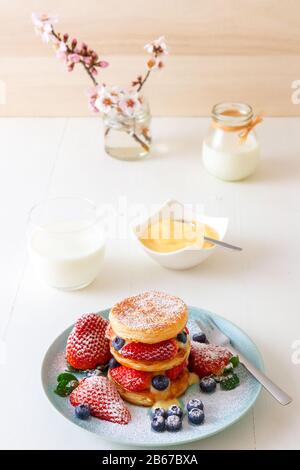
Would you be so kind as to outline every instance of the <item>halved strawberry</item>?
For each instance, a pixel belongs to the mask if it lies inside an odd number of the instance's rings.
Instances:
[[[138,392],[142,391],[150,387],[151,374],[147,372],[131,369],[124,366],[120,366],[109,370],[110,374],[113,380],[114,380],[125,389],[129,391]]]
[[[122,347],[120,352],[123,357],[128,358],[139,361],[161,361],[171,359],[176,356],[177,352],[177,344],[174,339],[170,339],[165,341],[154,344],[148,344],[136,342],[131,342]]]
[[[129,411],[119,394],[115,386],[104,376],[94,376],[81,380],[78,386],[70,395],[70,401],[73,406],[76,406],[82,404],[88,404],[92,415],[98,418],[120,424],[128,424],[131,418]]]
[[[189,365],[191,370],[197,374],[200,378],[214,374],[218,375],[222,373],[224,368],[229,362],[232,355],[227,349],[223,347],[211,344],[199,343],[192,340],[191,346],[191,350],[189,358]]]
[[[111,356],[109,348],[109,342],[105,337],[105,333],[108,323],[108,321],[99,315],[94,313],[84,315],[77,320],[72,331],[69,336],[66,348],[66,358],[70,365],[76,369],[90,369],[103,364],[107,363]]]
[[[187,366],[188,365],[187,361],[184,361],[184,362],[170,369],[165,372],[166,376],[171,380],[175,380],[181,375],[183,371]]]

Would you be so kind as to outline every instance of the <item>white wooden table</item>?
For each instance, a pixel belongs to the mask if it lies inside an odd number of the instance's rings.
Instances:
[[[1,289],[0,329],[1,333],[0,447],[16,449],[111,449],[120,447],[100,439],[69,423],[52,408],[41,388],[40,369],[43,356],[51,341],[81,314],[107,307],[124,297],[143,290],[158,289],[177,294],[187,302],[221,314],[236,323],[250,335],[262,352],[268,374],[294,396],[294,403],[285,409],[263,392],[254,408],[239,422],[226,431],[211,438],[182,448],[209,449],[300,448],[299,399],[300,366],[292,363],[293,342],[300,339],[300,291],[299,286],[300,238],[300,119],[266,119],[258,130],[263,152],[260,168],[254,176],[242,183],[223,183],[206,174],[201,164],[201,142],[208,125],[208,119],[190,118],[154,119],[153,132],[159,148],[154,149],[153,157],[141,162],[119,162],[104,155],[100,120],[91,118],[53,119],[0,119],[1,157],[0,161],[1,227],[0,269]],[[204,202],[210,214],[230,216],[228,240],[245,247],[241,255],[221,250],[200,267],[190,271],[178,272],[164,270],[136,248],[133,239],[113,240],[108,244],[103,274],[90,286],[82,291],[67,293],[55,290],[41,284],[35,276],[26,253],[26,227],[29,208],[44,197],[65,194],[86,196],[100,203],[112,203],[117,207],[119,196],[127,196],[129,203],[159,204],[171,196],[186,202]]]

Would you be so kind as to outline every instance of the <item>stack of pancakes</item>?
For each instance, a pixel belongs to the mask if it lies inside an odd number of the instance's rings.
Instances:
[[[111,310],[109,316],[110,325],[107,334],[110,341],[110,349],[113,356],[120,365],[130,369],[150,373],[149,385],[147,389],[138,392],[127,389],[113,378],[110,371],[108,375],[117,388],[121,396],[126,400],[134,404],[146,406],[152,406],[155,402],[173,399],[183,394],[189,385],[189,373],[187,367],[187,363],[190,351],[190,339],[186,327],[188,312],[186,304],[179,298],[159,292],[147,292],[128,298],[115,305]],[[156,375],[166,375],[169,379],[169,384],[165,390],[158,390],[153,386]],[[143,360],[136,358],[134,354],[125,353],[129,346],[131,350],[143,351]],[[116,337],[125,341],[121,348],[114,347]],[[152,351],[148,355],[145,351]]]

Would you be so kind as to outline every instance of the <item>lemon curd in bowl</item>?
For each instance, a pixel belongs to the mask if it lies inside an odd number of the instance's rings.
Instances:
[[[132,227],[134,238],[137,243],[144,252],[156,262],[165,268],[179,270],[192,268],[200,264],[210,256],[218,249],[217,245],[204,240],[205,236],[223,241],[228,225],[228,218],[207,216],[200,212],[196,206],[186,205],[174,199],[168,199],[157,211],[157,209],[149,216],[141,220]]]
[[[168,218],[150,223],[150,221],[139,238],[145,247],[153,251],[161,253],[171,253],[189,247],[193,247],[196,249],[209,249],[215,246],[212,242],[204,240],[204,236],[205,236],[219,240],[219,235],[217,231],[209,225],[196,220],[189,222]]]

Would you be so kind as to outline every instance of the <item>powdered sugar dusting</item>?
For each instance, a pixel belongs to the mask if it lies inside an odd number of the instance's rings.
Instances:
[[[127,424],[130,420],[130,413],[115,387],[105,376],[96,376],[83,379],[75,390],[74,389],[70,396],[70,403],[74,406],[81,404],[87,404],[90,406],[91,414],[98,418],[120,424]]]
[[[186,309],[186,305],[182,300],[177,297],[169,295],[165,293],[154,291],[146,292],[130,297],[115,305],[112,310],[112,315],[117,317],[126,327],[129,327],[134,330],[155,329],[160,329],[175,323],[181,318]]]

